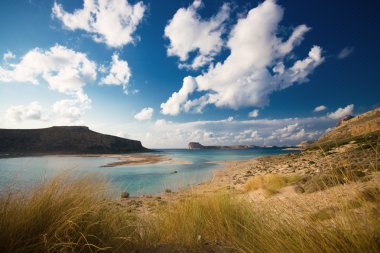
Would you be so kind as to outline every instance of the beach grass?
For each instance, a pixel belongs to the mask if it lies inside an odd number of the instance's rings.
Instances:
[[[271,174],[267,174],[265,175],[261,175],[255,176],[249,179],[244,186],[244,189],[249,192],[255,190],[262,189],[266,191],[267,195],[272,195],[278,193],[280,189],[286,186],[291,185],[299,181],[301,177],[298,175],[293,175]]]
[[[99,177],[71,177],[67,175],[62,175],[43,183],[29,191],[20,191],[13,189],[2,192],[0,200],[0,252],[380,252],[380,189],[375,182],[371,187],[361,188],[354,184],[338,185],[335,189],[349,193],[351,200],[343,201],[338,195],[330,194],[323,195],[323,200],[332,206],[318,208],[318,199],[313,206],[303,199],[311,194],[299,194],[295,202],[273,201],[271,197],[262,205],[252,204],[246,194],[215,193],[204,195],[191,194],[181,199],[157,206],[156,210],[146,213],[132,212],[113,198],[109,191],[109,185]],[[277,175],[269,180],[277,185],[284,185],[290,182]]]
[[[124,211],[117,203],[110,198],[109,187],[106,181],[96,176],[78,177],[67,175],[60,175],[31,189],[23,190],[10,189],[2,192],[0,199],[0,252],[96,252],[119,247],[127,249],[130,244],[130,238],[136,239],[137,224],[133,215]]]

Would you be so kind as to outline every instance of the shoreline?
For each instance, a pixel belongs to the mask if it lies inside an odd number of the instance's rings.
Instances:
[[[144,165],[161,163],[176,164],[192,164],[188,161],[176,160],[168,156],[161,154],[148,154],[145,152],[143,153],[138,153],[116,154],[41,154],[19,155],[10,155],[6,156],[0,155],[0,159],[14,158],[31,157],[80,157],[87,158],[85,157],[94,158],[111,158],[118,159],[118,161],[113,162],[99,166],[105,168],[109,167],[128,166]]]
[[[370,161],[376,161],[373,152],[368,152],[365,150],[358,150],[356,145],[349,144],[333,149],[327,154],[319,150],[303,150],[302,152],[256,157],[243,160],[236,160],[213,162],[208,163],[221,165],[211,171],[212,175],[211,179],[197,184],[181,187],[174,191],[143,195],[137,196],[133,196],[128,199],[121,199],[127,205],[136,201],[146,202],[159,201],[173,202],[194,194],[202,195],[213,194],[220,192],[227,192],[239,195],[246,192],[244,188],[247,181],[256,176],[260,176],[269,174],[292,175],[309,178],[323,174],[333,170],[332,163],[339,168],[347,162],[354,166],[370,166]],[[251,192],[247,195],[252,201],[256,201],[266,199],[262,191]],[[294,186],[286,188],[285,194],[294,195]],[[141,211],[149,211],[150,207],[142,205]]]

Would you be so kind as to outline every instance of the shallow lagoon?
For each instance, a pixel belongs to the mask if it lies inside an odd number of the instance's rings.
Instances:
[[[0,159],[0,189],[8,186],[12,184],[28,186],[49,178],[53,176],[67,171],[76,174],[84,174],[93,173],[103,175],[120,191],[128,191],[132,195],[151,194],[163,192],[165,188],[169,188],[173,190],[183,187],[194,185],[211,180],[212,176],[212,170],[222,167],[219,165],[209,163],[212,162],[247,159],[260,156],[280,154],[294,152],[278,148],[252,148],[254,149],[232,150],[187,150],[183,149],[161,150],[160,154],[169,156],[176,160],[189,162],[189,164],[171,164],[166,162],[146,165],[121,166],[113,167],[101,167],[101,166],[118,160],[115,158],[93,157],[73,157],[49,156],[10,158]]]

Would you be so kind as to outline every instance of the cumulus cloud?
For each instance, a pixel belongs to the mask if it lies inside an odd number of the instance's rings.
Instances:
[[[120,85],[122,86],[125,93],[128,94],[128,85],[131,75],[131,71],[129,67],[128,62],[123,60],[120,60],[118,54],[113,54],[110,68],[109,73],[106,77],[102,78],[100,84],[111,85]]]
[[[82,97],[71,99],[66,99],[60,100],[54,103],[52,107],[52,109],[55,115],[56,121],[56,123],[61,124],[70,124],[79,123],[85,111],[91,108],[91,101],[87,95],[83,93]]]
[[[316,108],[312,111],[317,112],[318,112],[326,110],[328,108],[324,105],[320,105],[321,106],[314,107]]]
[[[304,128],[300,127],[298,123],[294,123],[286,126],[282,128],[276,130],[267,138],[270,140],[275,140],[279,143],[281,143],[292,142],[290,143],[300,142],[304,140],[313,140],[317,138],[321,133],[321,131],[310,131],[306,132]]]
[[[288,39],[279,37],[279,24],[283,16],[283,9],[273,0],[266,0],[265,2],[250,10],[245,17],[240,18],[230,33],[227,46],[230,50],[230,54],[225,60],[209,67],[208,71],[196,77],[188,77],[183,80],[192,79],[196,86],[191,93],[198,91],[204,95],[193,100],[184,99],[173,101],[172,97],[165,103],[161,104],[162,114],[176,115],[182,111],[191,111],[191,107],[197,108],[196,112],[202,112],[203,108],[209,104],[213,104],[218,107],[226,107],[236,109],[251,106],[261,106],[269,104],[269,96],[273,91],[282,90],[294,84],[307,82],[310,75],[324,60],[321,47],[313,45],[306,58],[291,62],[290,55],[295,47],[301,43],[305,33],[311,29],[305,25],[301,25],[295,28]],[[186,94],[187,99],[191,92]]]
[[[3,54],[3,59],[6,63],[9,59],[13,59],[17,57],[12,53],[12,52],[8,50],[7,52]]]
[[[83,89],[87,82],[91,82],[96,80],[96,64],[87,58],[86,54],[78,52],[60,45],[55,45],[48,50],[44,50],[37,48],[31,50],[21,57],[19,63],[0,65],[0,82],[20,82],[31,83],[37,86],[43,80],[48,83],[48,88],[70,96],[70,106],[64,110],[76,108],[75,110],[84,110],[89,108],[91,101],[85,93]],[[62,117],[70,115],[68,113],[61,113]],[[58,109],[54,112],[63,112]],[[69,120],[75,117],[70,116]],[[57,103],[63,104],[68,102]]]
[[[133,138],[141,140],[144,145],[148,147],[165,148],[171,147],[176,148],[185,148],[189,142],[196,141],[206,145],[265,145],[269,146],[276,145],[294,145],[305,140],[314,140],[324,133],[326,129],[335,125],[337,121],[325,116],[320,117],[293,118],[273,119],[261,119],[237,120],[231,117],[218,120],[206,120],[187,122],[176,122],[160,119],[143,126],[139,125],[134,129],[128,131],[134,133]],[[116,129],[115,133],[119,132],[127,127],[124,125],[120,129]]]
[[[229,18],[230,7],[225,2],[217,14],[206,20],[203,19],[198,13],[199,8],[203,5],[201,0],[196,0],[187,8],[179,8],[165,28],[165,36],[169,39],[170,43],[167,49],[168,56],[178,56],[180,60],[179,67],[197,69],[207,64],[209,64],[220,51],[224,43],[221,37],[224,32],[224,22]],[[196,52],[196,55],[192,61],[188,61],[190,52]]]
[[[42,118],[42,107],[39,103],[38,101],[34,101],[27,105],[22,105],[12,106],[7,109],[5,114],[5,118],[7,122],[22,122],[26,120],[41,120]]]
[[[63,46],[57,45],[45,51],[38,48],[33,49],[26,53],[21,59],[19,63],[9,64],[3,67],[0,67],[0,82],[28,82],[36,85],[40,83],[39,79],[43,79],[49,84],[49,88],[67,94],[72,95],[82,91],[83,86],[86,84],[86,81],[94,81],[96,78],[96,65],[93,61],[89,60],[84,53],[76,52]]]
[[[253,118],[258,117],[259,113],[259,111],[260,110],[256,109],[254,110],[250,112],[249,111],[248,117],[252,117]]]
[[[153,114],[154,110],[153,108],[147,107],[148,108],[143,108],[140,112],[135,115],[134,118],[140,121],[149,120],[150,120]]]
[[[346,47],[344,48],[338,53],[337,57],[338,59],[342,59],[346,58],[352,54],[354,50],[354,47]]]
[[[327,116],[332,119],[340,119],[353,114],[354,106],[355,105],[351,104],[343,108],[339,108],[334,112],[328,114]]]
[[[146,7],[142,2],[137,2],[135,5],[131,4],[126,0],[84,0],[83,9],[77,9],[72,13],[66,12],[61,4],[55,2],[52,11],[53,17],[59,19],[67,29],[74,30],[81,29],[91,34],[94,41],[104,43],[111,47],[121,47],[134,41],[133,35],[136,29],[143,17]]]
[[[164,114],[176,115],[180,113],[181,109],[181,107],[180,106],[186,102],[188,98],[188,95],[192,93],[195,89],[196,88],[196,84],[194,78],[190,77],[185,77],[183,81],[183,85],[181,89],[177,92],[174,92],[167,102],[161,104],[161,112]]]

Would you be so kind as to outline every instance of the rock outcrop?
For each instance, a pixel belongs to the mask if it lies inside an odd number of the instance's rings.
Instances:
[[[362,114],[355,117],[347,117],[339,121],[338,125],[333,129],[321,137],[316,143],[322,143],[328,141],[344,139],[351,138],[371,133],[380,130],[380,107]]]
[[[0,154],[17,155],[50,154],[109,154],[139,152],[145,152],[149,150],[142,146],[141,141],[132,140],[99,133],[92,131],[87,127],[81,126],[55,126],[50,128],[38,129],[0,129]]]
[[[242,145],[224,146],[204,146],[198,142],[190,142],[188,145],[188,149],[246,149],[255,147],[256,146],[248,145]]]

